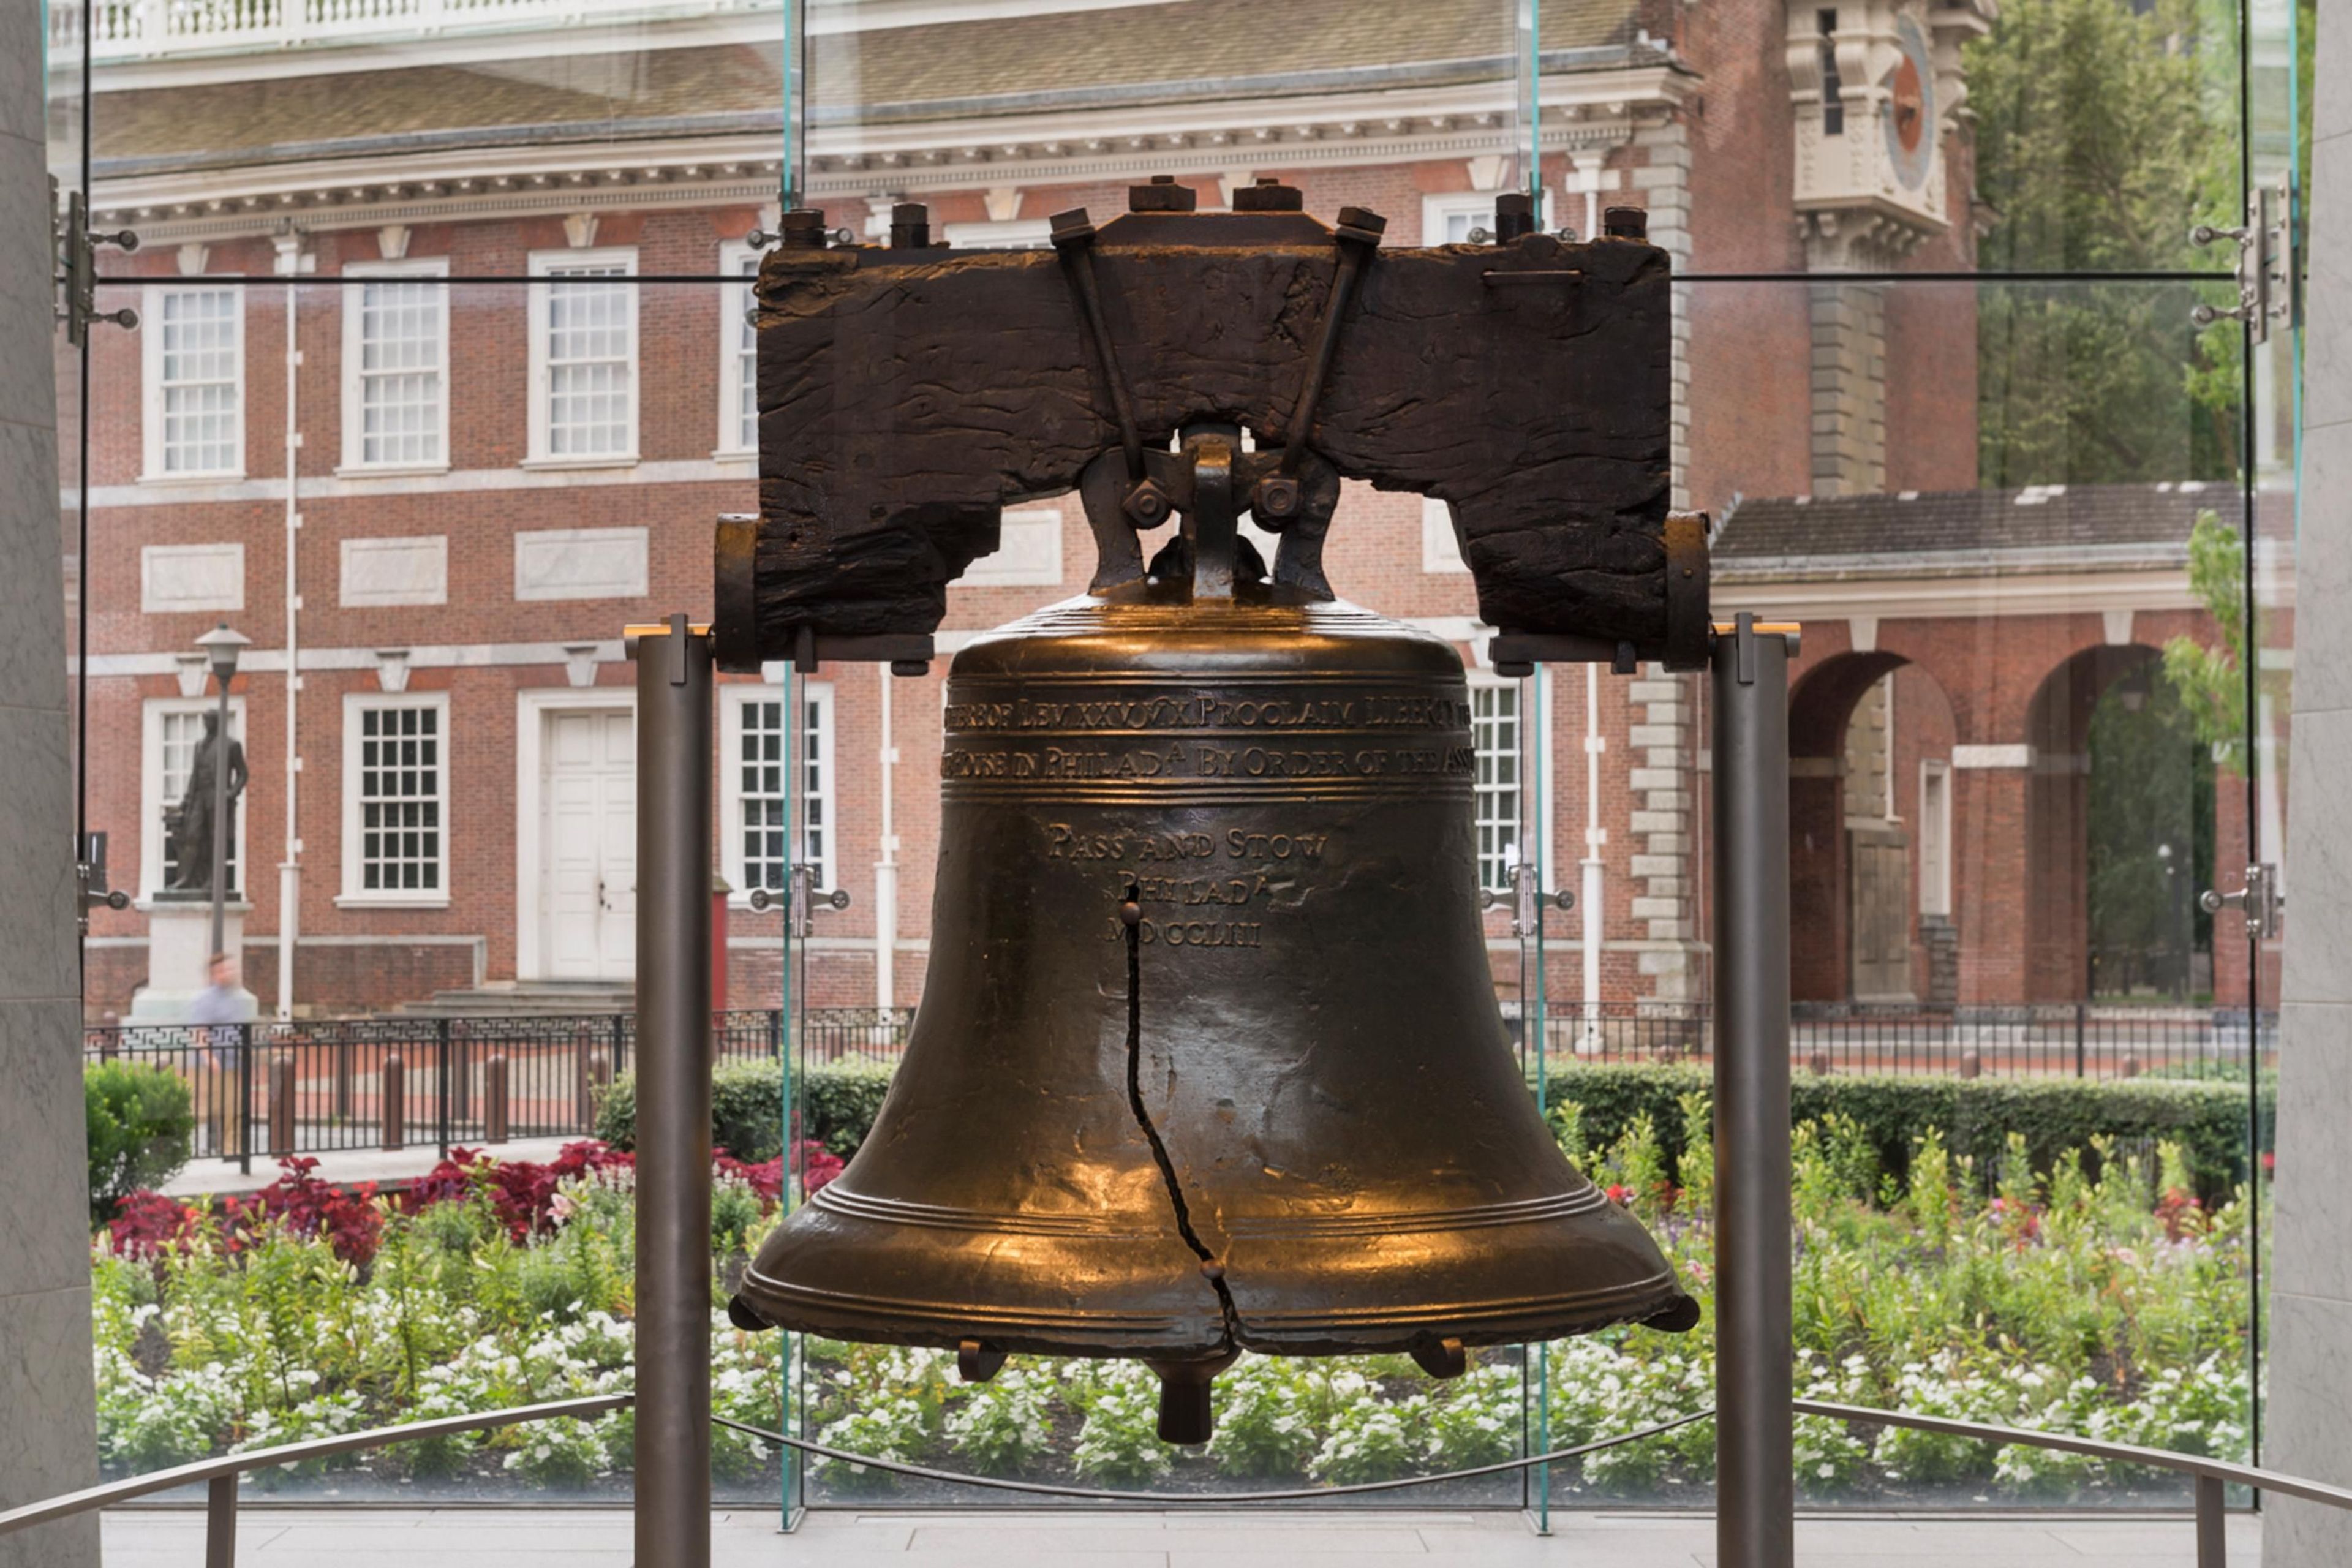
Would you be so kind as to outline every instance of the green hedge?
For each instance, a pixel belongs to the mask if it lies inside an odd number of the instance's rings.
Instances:
[[[1955,1156],[1970,1156],[1989,1180],[2012,1131],[2023,1133],[2035,1170],[2044,1173],[2060,1153],[2079,1148],[2095,1171],[2090,1140],[2101,1134],[2137,1148],[2163,1140],[2179,1142],[2203,1198],[2221,1198],[2244,1176],[2247,1124],[2245,1088],[2240,1083],[2169,1079],[1974,1079],[1798,1073],[1791,1084],[1792,1121],[1800,1124],[1835,1112],[1853,1118],[1877,1152],[1881,1170],[1903,1179],[1914,1142],[1929,1128],[1939,1129]],[[1577,1103],[1587,1147],[1606,1148],[1643,1111],[1648,1113],[1670,1158],[1680,1158],[1683,1123],[1678,1097],[1712,1089],[1709,1070],[1696,1066],[1592,1065],[1557,1069],[1549,1079],[1549,1096]],[[2263,1109],[2266,1125],[2275,1110],[2275,1079],[2265,1083]]]
[[[713,1143],[740,1159],[758,1163],[777,1157],[782,1145],[781,1076],[772,1061],[723,1062],[712,1074]],[[801,1080],[805,1136],[814,1137],[844,1160],[855,1153],[877,1113],[891,1079],[887,1069],[874,1065],[828,1066],[807,1072]],[[595,1131],[599,1138],[619,1148],[634,1149],[635,1122],[635,1074],[616,1077],[598,1100]]]
[[[2044,1172],[2066,1150],[2082,1150],[2095,1174],[2093,1137],[2111,1137],[2137,1152],[2163,1140],[2180,1143],[2203,1198],[2223,1198],[2244,1174],[2245,1092],[2242,1083],[2178,1079],[1975,1079],[1800,1073],[1791,1083],[1792,1121],[1799,1124],[1836,1112],[1853,1119],[1876,1152],[1881,1170],[1903,1180],[1914,1143],[1929,1128],[1940,1130],[1954,1155],[1971,1157],[1990,1182],[2011,1131],[2023,1132],[2035,1170]],[[1711,1090],[1711,1074],[1705,1067],[1646,1065],[1570,1066],[1554,1071],[1548,1089],[1551,1100],[1576,1102],[1586,1146],[1599,1151],[1613,1143],[1643,1111],[1649,1114],[1670,1162],[1682,1152],[1681,1095]],[[887,1068],[862,1064],[814,1068],[801,1080],[807,1131],[845,1160],[856,1152],[880,1108],[890,1080]],[[745,1159],[773,1159],[780,1146],[780,1083],[772,1062],[728,1062],[714,1074],[713,1142]],[[635,1145],[634,1077],[616,1078],[599,1102],[597,1136],[624,1149]],[[2265,1121],[2275,1111],[2274,1079],[2264,1089]]]
[[[157,1188],[175,1175],[193,1157],[194,1120],[189,1086],[180,1076],[163,1068],[117,1061],[91,1064],[84,1069],[89,1202],[94,1225],[114,1218],[121,1199],[134,1192]]]

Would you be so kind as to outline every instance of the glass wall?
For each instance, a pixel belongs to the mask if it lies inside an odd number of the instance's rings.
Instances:
[[[184,1086],[187,1166],[123,1171],[100,1203],[99,1352],[107,1465],[126,1473],[237,1444],[626,1384],[627,1168],[568,1142],[625,1139],[635,907],[627,623],[709,608],[711,522],[760,507],[751,277],[786,205],[814,205],[842,244],[878,242],[906,203],[954,250],[1044,246],[1054,213],[1127,211],[1129,186],[1170,180],[1203,211],[1276,178],[1319,218],[1370,207],[1391,248],[1487,240],[1499,195],[1532,192],[1547,229],[1586,240],[1628,206],[1674,264],[1673,500],[1712,516],[1716,605],[1804,623],[1791,692],[1801,1389],[1832,1398],[2259,1455],[2260,1237],[2277,931],[2202,906],[2282,847],[2294,617],[2295,321],[2234,319],[2236,243],[2247,213],[2293,214],[2307,9],[2092,0],[1655,9],[1614,0],[1288,6],[1279,23],[1220,0],[935,6],[495,0],[431,30],[400,5],[353,17],[119,0],[51,0],[51,165],[138,249],[99,248],[100,321],[58,358],[84,813],[133,908],[94,913],[84,957],[90,1058]],[[1501,893],[1521,863],[1578,899],[1524,954],[1506,899],[1484,917],[1496,994],[1562,1147],[1664,1242],[1697,1296],[1710,1279],[1708,740],[1704,681],[1655,668],[1498,674],[1443,502],[1348,486],[1328,561],[1339,595],[1453,643],[1472,684],[1479,882]],[[982,631],[1086,588],[1094,542],[1072,496],[1008,509],[1000,549],[949,591],[939,661],[919,679],[857,663],[730,679],[720,698],[721,1057],[723,1270],[857,1149],[920,1000],[933,929],[944,658]],[[1090,1484],[1223,1490],[1432,1473],[1573,1445],[1704,1407],[1713,1368],[1707,1324],[1481,1352],[1468,1377],[1434,1384],[1410,1363],[1247,1360],[1219,1382],[1221,1436],[1203,1453],[1159,1446],[1140,1367],[1033,1363],[971,1388],[935,1353],[811,1342],[784,1400],[778,1343],[714,1324],[724,1413],[878,1457]],[[193,750],[215,702],[194,639],[223,620],[252,640],[229,697],[248,776],[234,827],[249,1032],[178,1028],[166,931]],[[2162,1482],[2035,1456],[1811,1420],[1801,1427],[1804,1496],[1857,1507],[2171,1502]],[[340,1496],[617,1494],[628,1473],[625,1416],[285,1481]],[[1713,1436],[1705,1424],[1543,1471],[1391,1495],[1404,1505],[1706,1505]],[[286,1153],[347,1168],[365,1151],[403,1200],[335,1199],[297,1176],[226,1213],[196,1194],[262,1190]],[[823,1462],[792,1477],[812,1502],[992,1500]],[[788,953],[774,907],[794,865],[854,899]],[[775,1458],[740,1434],[720,1439],[730,1496],[774,1498]],[[292,1349],[286,1313],[337,1326],[332,1359]]]

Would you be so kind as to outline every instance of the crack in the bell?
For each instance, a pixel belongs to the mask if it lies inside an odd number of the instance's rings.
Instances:
[[[1169,1152],[1146,1107],[1140,1085],[1141,1024],[1139,921],[1126,926],[1128,994],[1127,1085],[1131,1112],[1146,1138],[1163,1179],[1180,1237],[1202,1262],[1203,1274],[1218,1298],[1227,1350],[1242,1343],[1240,1318],[1219,1261],[1195,1232],[1181,1182]],[[1131,904],[1139,900],[1139,888],[1130,881],[1123,896]]]

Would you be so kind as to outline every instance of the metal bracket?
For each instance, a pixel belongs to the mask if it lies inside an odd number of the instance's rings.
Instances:
[[[96,308],[96,248],[110,245],[127,253],[138,250],[141,238],[132,229],[100,234],[89,229],[86,198],[80,191],[67,194],[60,205],[58,181],[51,175],[52,236],[56,285],[62,298],[54,313],[65,324],[68,341],[77,348],[86,343],[89,323],[101,320],[129,330],[139,325],[138,313],[129,307],[100,314]]]
[[[782,903],[785,907],[786,934],[803,939],[814,934],[814,914],[819,910],[836,911],[847,909],[853,900],[847,889],[819,890],[814,888],[816,868],[796,862],[789,868],[787,890],[782,897],[768,889],[756,889],[750,894],[749,902],[755,910],[764,910]]]
[[[2229,308],[2199,303],[2189,314],[2200,328],[2227,318],[2244,323],[2254,344],[2265,342],[2274,321],[2291,331],[2300,324],[2298,239],[2290,187],[2284,176],[2275,182],[2257,186],[2249,194],[2245,225],[2224,229],[2203,224],[2191,230],[2191,243],[2203,247],[2227,239],[2236,244],[2239,303]]]
[[[2258,941],[2279,934],[2285,900],[2277,866],[2267,863],[2247,865],[2244,873],[2245,884],[2241,889],[2226,894],[2210,888],[2200,897],[2200,907],[2210,914],[2218,913],[2225,907],[2238,907],[2244,916],[2246,936]]]

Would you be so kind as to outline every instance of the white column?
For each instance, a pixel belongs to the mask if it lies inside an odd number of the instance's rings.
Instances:
[[[1581,981],[1583,1024],[1576,1047],[1580,1054],[1598,1054],[1601,1044],[1601,954],[1605,938],[1603,846],[1606,833],[1601,823],[1601,758],[1605,745],[1599,721],[1600,668],[1596,662],[1585,664],[1584,734],[1586,812],[1579,899],[1581,914]]]
[[[47,240],[10,245],[0,258],[0,654],[14,675],[0,716],[0,797],[11,837],[7,895],[0,903],[0,1190],[5,1192],[7,1241],[0,1254],[0,1510],[98,1482],[91,1359],[90,1284],[74,858],[75,799],[65,659],[66,629],[55,376],[58,341],[52,336]],[[0,231],[17,237],[49,234],[43,94],[43,6],[0,4]],[[0,1568],[96,1568],[100,1557],[97,1515],[0,1537]],[[92,326],[105,353],[119,353],[129,342],[113,325]],[[125,856],[119,877],[127,881],[136,866]]]
[[[284,735],[284,851],[279,866],[276,1015],[280,1020],[292,1017],[296,953],[300,922],[301,876],[299,823],[299,672],[300,588],[299,542],[302,520],[299,503],[300,433],[298,416],[300,355],[298,335],[299,289],[294,281],[306,268],[300,234],[278,237],[275,271],[287,279],[284,356],[285,395],[284,463],[287,483],[284,513],[284,608],[286,657]]]
[[[879,857],[875,865],[875,948],[876,1006],[886,1010],[895,1005],[895,947],[898,925],[898,837],[895,832],[895,768],[898,759],[894,742],[892,713],[892,674],[887,663],[877,663],[875,667],[879,682],[879,746],[878,751],[880,803]]]
[[[2313,152],[2312,258],[2305,355],[2302,510],[2297,557],[2294,692],[2285,854],[2273,837],[2260,846],[2260,858],[2292,867],[2293,900],[2286,909],[2278,1084],[2276,1219],[2265,1308],[2270,1316],[2269,1409],[2262,1462],[2267,1467],[2342,1486],[2352,1485],[2352,1144],[2341,1133],[2352,1112],[2352,844],[2328,805],[2352,768],[2352,639],[2341,595],[2352,574],[2352,531],[2342,526],[2342,497],[2352,483],[2352,36],[2333,14],[2318,32]],[[2337,1568],[2352,1560],[2352,1513],[2273,1494],[2265,1496],[2263,1559],[2268,1568]],[[2215,941],[2243,941],[2242,926],[2233,910],[2214,917]],[[2224,891],[2242,886],[2242,867],[2221,866],[2215,875]],[[2258,826],[2266,835],[2273,827],[2264,808]]]

